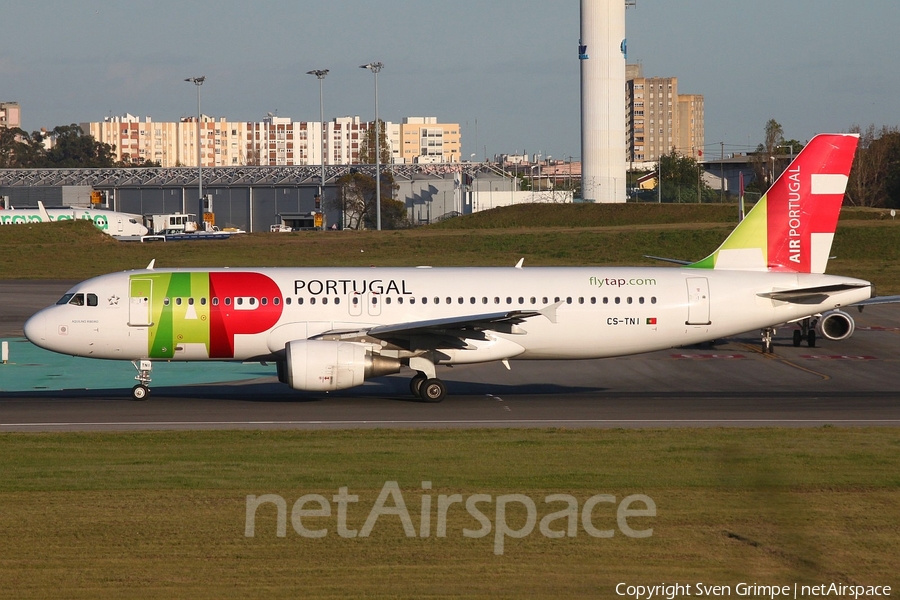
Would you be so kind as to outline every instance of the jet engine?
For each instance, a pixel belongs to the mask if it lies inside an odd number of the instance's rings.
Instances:
[[[330,391],[350,388],[360,385],[367,379],[399,372],[400,368],[400,360],[375,354],[365,345],[349,342],[313,340],[290,341],[285,345],[284,382],[294,389],[309,391]]]
[[[847,313],[840,310],[833,310],[825,313],[817,320],[816,326],[816,330],[818,334],[830,340],[839,341],[849,338],[855,332],[855,323],[852,317]]]

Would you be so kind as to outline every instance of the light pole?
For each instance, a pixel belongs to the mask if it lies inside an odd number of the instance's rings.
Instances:
[[[323,70],[312,70],[307,72],[307,74],[315,75],[319,79],[320,95],[320,125],[321,129],[320,133],[321,141],[321,170],[320,183],[318,193],[319,204],[318,208],[324,211],[324,194],[325,172],[325,130],[323,100],[323,80],[329,72],[328,68]],[[343,221],[340,228],[343,229]]]
[[[381,214],[381,187],[380,164],[380,125],[378,117],[378,74],[384,65],[380,61],[359,66],[373,72],[375,84],[375,145],[376,167],[376,229],[380,231],[382,229]]]
[[[200,87],[205,80],[205,76],[185,78],[186,82],[194,83],[197,89],[197,102],[198,106],[197,113],[197,146],[198,168],[198,192],[199,196],[198,219],[198,228],[204,220],[204,202],[202,186],[202,168],[201,139],[201,120],[200,97]]]

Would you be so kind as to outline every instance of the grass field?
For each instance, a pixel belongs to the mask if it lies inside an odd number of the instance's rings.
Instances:
[[[896,429],[824,429],[531,430],[246,432],[182,432],[118,434],[8,434],[0,436],[0,530],[4,535],[0,574],[3,596],[89,598],[150,597],[511,597],[613,597],[616,583],[782,584],[835,582],[897,586],[900,582],[900,432]],[[495,555],[495,501],[479,506],[494,527],[486,538],[463,537],[462,529],[479,529],[479,523],[458,503],[448,511],[446,537],[436,537],[437,495],[523,494],[536,502],[537,520],[565,506],[544,504],[544,496],[557,493],[574,495],[580,508],[594,494],[647,495],[656,504],[656,516],[631,517],[627,525],[653,534],[643,539],[627,537],[618,529],[614,504],[598,504],[590,521],[599,529],[614,529],[613,538],[591,537],[578,519],[576,537],[548,538],[535,531],[522,539],[506,538],[503,555]],[[398,515],[380,516],[369,537],[343,538],[336,533],[336,502],[329,517],[304,517],[303,526],[328,531],[317,540],[296,534],[290,516],[291,506],[302,494],[319,493],[329,501],[344,486],[360,500],[347,506],[347,528],[360,530],[386,481],[397,481],[417,535],[421,534],[421,496],[432,496],[430,536],[406,537]],[[245,537],[247,495],[278,494],[287,501],[286,537],[277,537],[274,505],[258,509],[254,537]],[[513,530],[526,526],[525,506],[511,503],[504,522]],[[431,481],[432,489],[423,492],[421,481]],[[550,528],[566,530],[565,519]]]
[[[375,232],[306,232],[290,234],[257,233],[214,242],[162,243],[145,244],[116,242],[85,223],[67,223],[0,228],[0,279],[82,279],[109,272],[145,267],[154,257],[160,267],[273,266],[486,266],[513,265],[524,256],[526,266],[557,265],[663,265],[642,256],[655,255],[696,261],[713,252],[734,226],[736,208],[728,205],[627,205],[524,205],[485,212],[414,230]],[[880,294],[900,293],[900,227],[883,211],[845,208],[831,253],[837,258],[829,264],[829,272],[868,279],[875,283]]]

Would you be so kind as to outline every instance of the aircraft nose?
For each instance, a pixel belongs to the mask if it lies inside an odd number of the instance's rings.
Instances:
[[[38,346],[43,347],[46,343],[46,316],[44,311],[39,311],[27,320],[24,326],[24,332],[27,339],[32,343]]]

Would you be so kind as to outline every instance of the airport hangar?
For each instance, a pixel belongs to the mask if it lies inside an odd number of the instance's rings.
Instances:
[[[198,169],[192,168],[98,168],[68,169],[0,169],[0,196],[8,196],[11,207],[20,208],[36,207],[39,200],[48,208],[90,205],[91,191],[99,191],[106,199],[105,209],[143,215],[198,212]],[[207,210],[213,213],[218,227],[235,227],[250,232],[269,231],[272,225],[281,224],[283,219],[299,219],[315,210],[315,200],[322,171],[321,166],[252,166],[204,168],[202,172],[203,195],[212,200]],[[396,197],[405,203],[410,221],[416,224],[431,223],[451,214],[468,214],[479,207],[508,204],[516,184],[514,178],[489,163],[454,163],[450,164],[415,164],[382,166],[382,172],[392,172],[398,189]],[[336,181],[353,170],[375,176],[375,165],[325,165],[325,228],[340,222],[340,210],[329,205],[329,200],[336,196]]]

